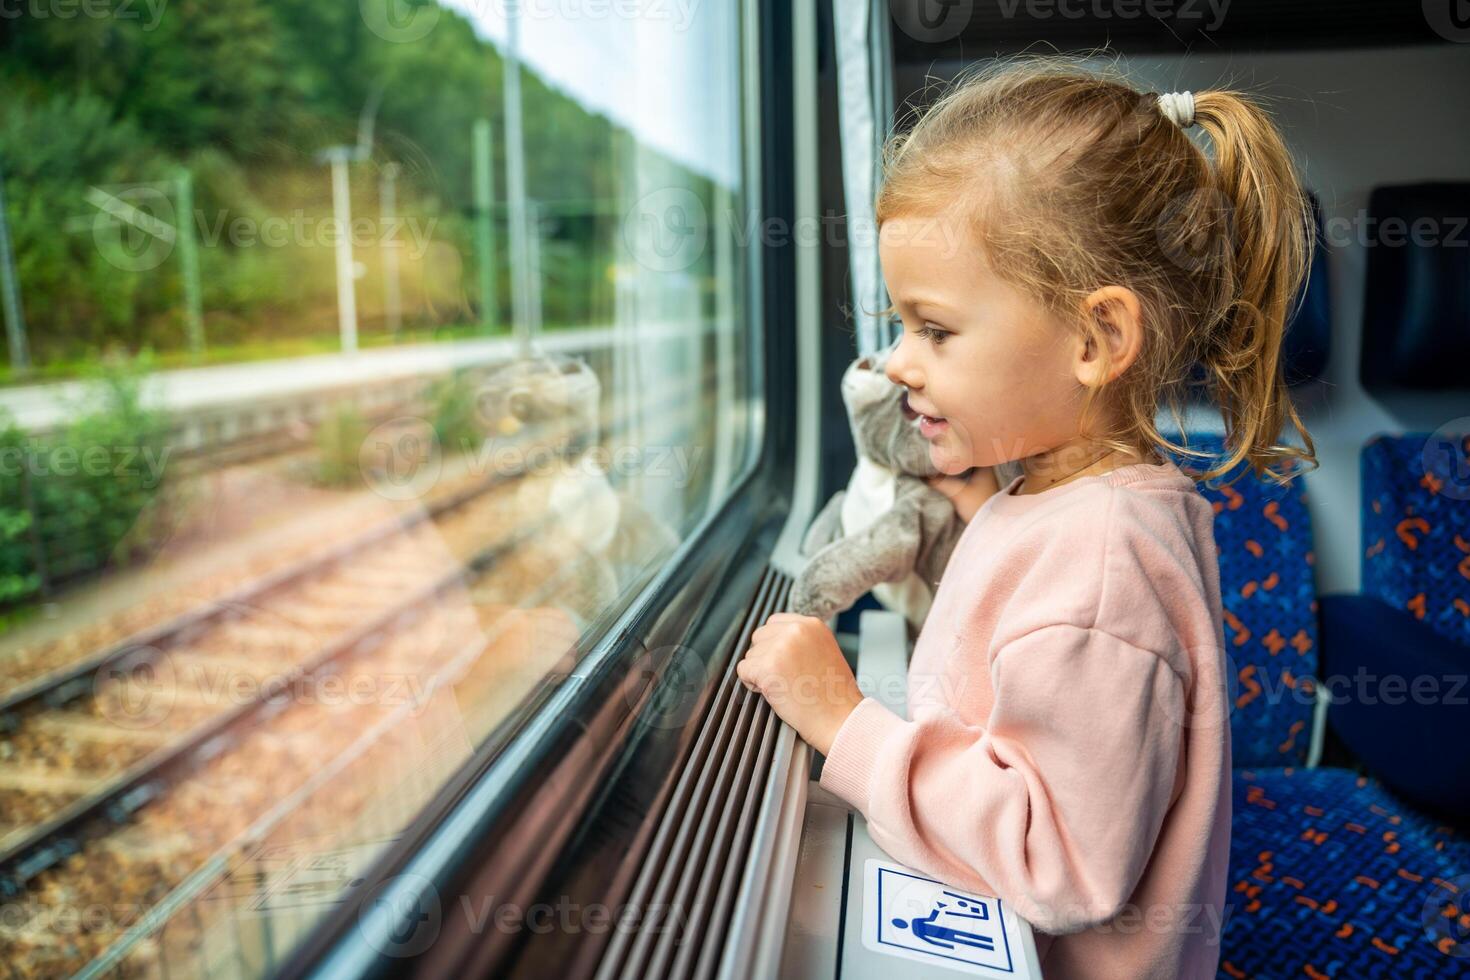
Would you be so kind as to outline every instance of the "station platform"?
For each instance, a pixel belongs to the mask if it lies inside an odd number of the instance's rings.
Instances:
[[[257,401],[275,401],[335,390],[378,385],[402,380],[447,374],[456,368],[489,363],[512,356],[516,341],[507,335],[481,339],[416,344],[232,364],[166,370],[150,375],[142,393],[146,405],[186,414]],[[0,409],[8,411],[22,431],[50,430],[72,418],[72,406],[86,394],[88,382],[79,380],[0,388]],[[538,339],[537,346],[546,351],[585,347],[590,340],[607,332],[605,327],[591,327],[552,332]]]

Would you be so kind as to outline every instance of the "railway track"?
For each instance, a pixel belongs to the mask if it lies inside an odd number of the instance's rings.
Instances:
[[[0,898],[18,893],[26,877],[62,856],[32,842],[68,828],[75,817],[85,817],[111,791],[91,791],[98,783],[145,765],[150,770],[169,761],[163,745],[207,740],[212,726],[234,724],[235,709],[275,696],[325,656],[335,656],[338,643],[373,610],[386,608],[416,583],[446,573],[453,557],[434,544],[448,529],[442,523],[512,477],[499,475],[447,497],[424,510],[389,522],[300,563],[243,586],[230,595],[165,622],[12,691],[0,701],[0,820]],[[106,801],[115,810],[143,805],[146,794]],[[143,771],[119,783],[138,782]]]
[[[385,786],[384,773],[424,773],[433,780],[445,778],[444,759],[438,757],[447,712],[414,717],[430,701],[428,693],[405,699],[385,698],[327,703],[285,699],[262,726],[244,730],[170,784],[124,824],[108,828],[29,883],[41,902],[35,914],[2,934],[6,962],[30,964],[39,976],[73,972],[99,960],[93,972],[124,976],[166,974],[179,968],[181,950],[196,950],[210,928],[229,915],[231,906],[195,904],[192,918],[178,919],[165,944],[147,941],[157,927],[146,915],[182,887],[195,899],[203,883],[227,870],[231,856],[275,826],[291,822],[293,835],[315,836],[365,813]],[[412,679],[415,692],[434,692],[454,667],[464,670],[493,645],[458,587],[473,585],[473,575],[459,570],[385,611],[392,629],[361,645],[332,666],[345,685],[379,686],[384,676]],[[108,909],[89,932],[68,934],[40,909]],[[315,775],[355,752],[356,779],[335,782],[329,795],[313,794]],[[483,551],[476,564],[488,565],[518,547],[534,546],[533,530]],[[429,780],[395,807],[405,818],[428,798]],[[135,939],[110,953],[111,949],[136,930]],[[516,599],[537,598],[532,589]]]
[[[72,907],[84,899],[156,901],[159,884],[184,880],[205,854],[239,836],[238,820],[260,810],[231,792],[255,784],[250,774],[293,771],[303,751],[316,760],[334,740],[371,728],[369,724],[335,724],[323,734],[318,723],[342,708],[308,696],[328,678],[371,686],[391,674],[416,692],[441,682],[446,651],[466,645],[452,641],[465,623],[440,609],[447,594],[461,595],[489,576],[530,549],[562,514],[509,530],[465,559],[428,545],[464,538],[445,522],[473,514],[475,502],[522,477],[506,473],[455,493],[414,519],[396,520],[298,565],[264,577],[220,602],[178,617],[5,696],[0,711],[5,727],[0,812],[11,829],[0,850],[0,892],[10,906],[37,896]],[[10,963],[64,960],[72,970],[107,946],[61,942],[40,911],[16,925],[0,922],[0,938]],[[371,714],[384,708],[380,697],[341,710]],[[400,640],[412,636],[419,652],[405,660]],[[526,581],[511,606],[536,590]],[[148,882],[142,893],[119,882]],[[664,401],[671,405],[691,396],[680,392]],[[138,874],[138,860],[157,866]]]

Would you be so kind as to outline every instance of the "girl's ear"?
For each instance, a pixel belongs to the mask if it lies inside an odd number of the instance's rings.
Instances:
[[[1121,286],[1112,285],[1099,288],[1084,298],[1082,312],[1087,328],[1078,349],[1074,364],[1075,377],[1085,387],[1098,388],[1116,379],[1138,359],[1143,343],[1143,328],[1141,302],[1133,291]]]

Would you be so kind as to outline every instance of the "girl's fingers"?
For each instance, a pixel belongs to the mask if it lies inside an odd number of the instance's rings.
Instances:
[[[742,660],[737,665],[736,669],[737,677],[745,688],[750,691],[758,693],[758,688],[751,678],[754,672],[746,660]]]
[[[775,618],[776,613],[762,625],[756,628],[751,635],[752,642],[763,636],[767,637],[781,630],[787,629],[795,619],[779,620]]]

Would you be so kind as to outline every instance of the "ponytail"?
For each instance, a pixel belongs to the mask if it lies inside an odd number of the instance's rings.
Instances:
[[[1298,304],[1315,245],[1315,221],[1295,167],[1280,132],[1260,106],[1234,91],[1210,91],[1195,93],[1195,121],[1208,134],[1215,149],[1214,181],[1232,227],[1234,300],[1203,341],[1202,356],[1208,389],[1224,420],[1226,455],[1202,475],[1206,479],[1225,474],[1245,461],[1259,475],[1283,484],[1295,476],[1302,465],[1315,465],[1315,447],[1286,390],[1282,350],[1287,325]],[[1288,428],[1302,444],[1291,445],[1280,438]]]

